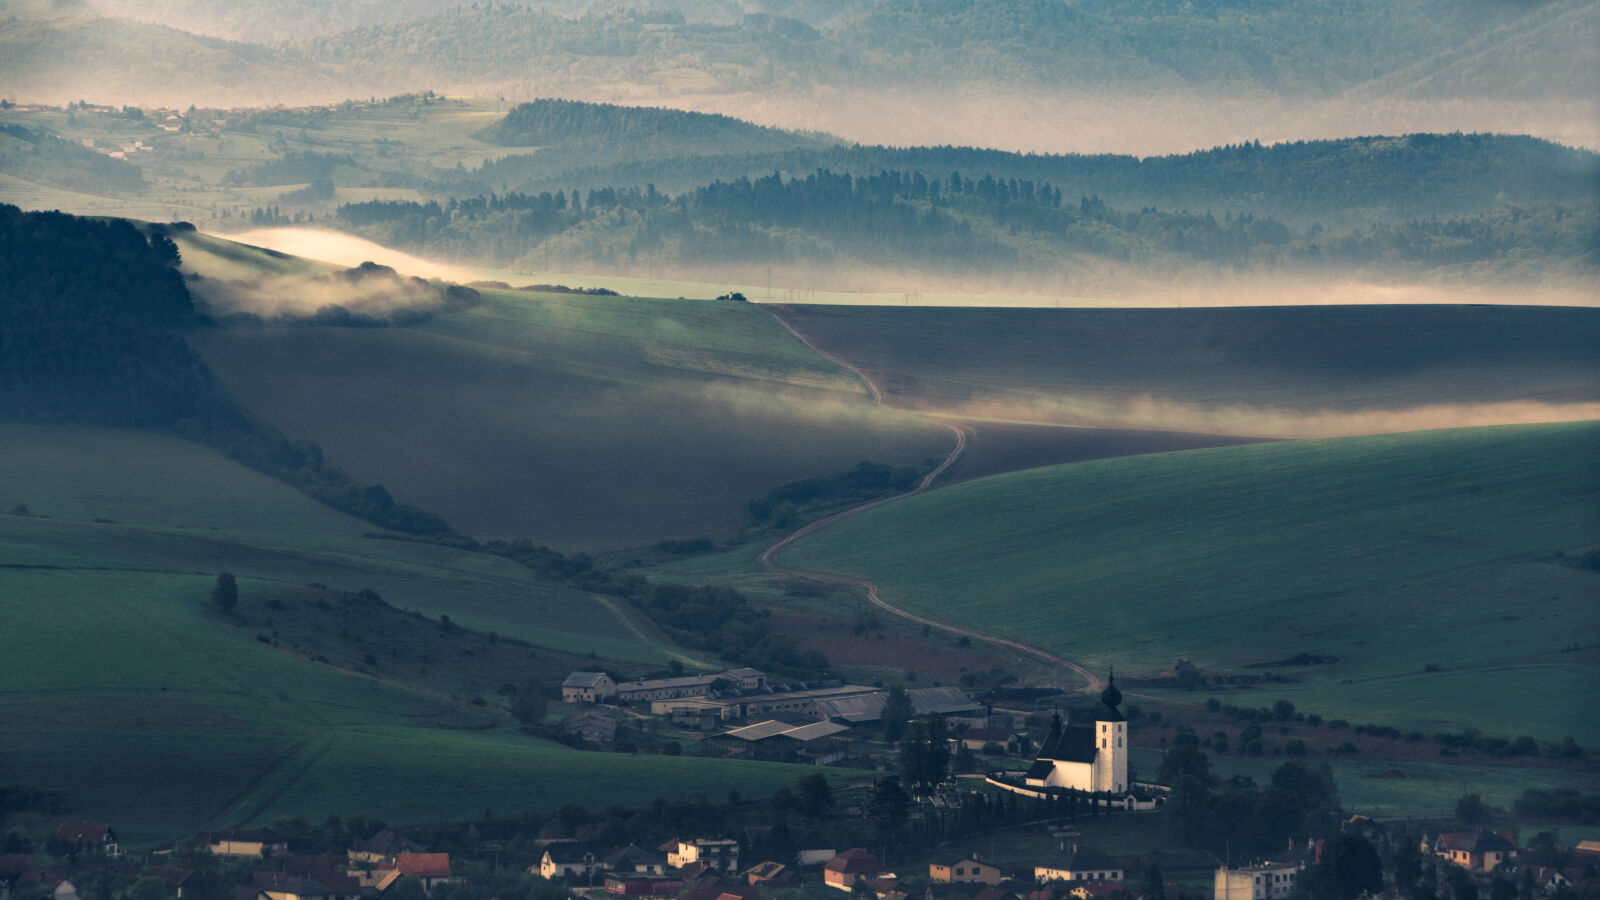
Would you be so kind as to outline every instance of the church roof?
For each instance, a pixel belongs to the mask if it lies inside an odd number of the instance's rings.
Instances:
[[[1064,726],[1058,733],[1054,731],[1041,747],[1037,759],[1087,763],[1093,763],[1097,752],[1095,732],[1093,728],[1088,726]]]

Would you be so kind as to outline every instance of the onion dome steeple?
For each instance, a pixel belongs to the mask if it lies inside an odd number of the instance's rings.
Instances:
[[[1107,686],[1103,691],[1100,698],[1102,703],[1108,708],[1108,713],[1111,720],[1116,721],[1122,718],[1120,713],[1116,708],[1122,700],[1122,695],[1120,691],[1115,685],[1113,668],[1109,674]]]

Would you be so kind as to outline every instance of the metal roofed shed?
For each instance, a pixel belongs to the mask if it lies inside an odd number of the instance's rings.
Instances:
[[[793,730],[796,726],[777,720],[769,720],[725,732],[723,737],[735,738],[747,741],[757,741],[775,737],[786,732]]]
[[[906,690],[915,716],[940,715],[985,715],[988,709],[981,703],[974,701],[957,687],[944,686]],[[855,724],[880,721],[889,696],[884,690],[868,694],[818,700],[813,705],[818,716],[832,721]]]
[[[832,737],[850,730],[847,725],[829,721],[823,721],[791,728],[786,731],[780,732],[777,736],[801,742],[807,742]]]

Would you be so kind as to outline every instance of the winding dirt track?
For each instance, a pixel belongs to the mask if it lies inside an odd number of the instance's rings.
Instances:
[[[944,460],[911,490],[905,493],[864,503],[809,523],[766,548],[758,557],[762,565],[779,573],[863,588],[870,602],[884,611],[913,622],[977,640],[1023,652],[1047,663],[1071,669],[1087,683],[1082,692],[1100,692],[1105,683],[1086,667],[1057,655],[1021,642],[989,635],[915,614],[882,600],[877,585],[867,580],[837,573],[796,570],[773,561],[774,554],[795,541],[851,516],[873,508],[927,491],[957,460],[967,447],[968,433],[964,427],[947,422],[941,422],[956,434],[956,444]],[[842,359],[820,349],[769,307],[762,308],[795,337],[820,356],[855,374],[879,406],[887,406],[881,391],[864,372]]]

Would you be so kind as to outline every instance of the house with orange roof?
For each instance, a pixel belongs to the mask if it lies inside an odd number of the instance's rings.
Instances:
[[[880,859],[874,854],[862,848],[854,848],[835,855],[824,867],[824,881],[827,885],[843,891],[852,891],[859,880],[874,881],[884,876],[886,870]]]
[[[395,868],[377,883],[377,888],[381,891],[386,891],[401,878],[409,877],[418,879],[425,893],[431,893],[436,885],[453,882],[450,867],[450,858],[448,853],[411,853],[401,852],[395,857]]]

